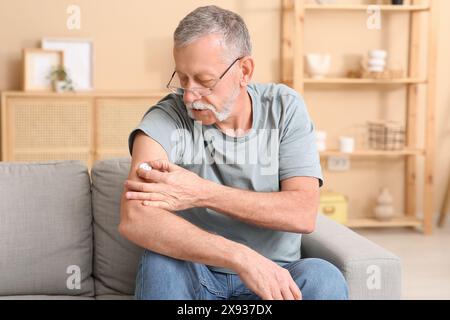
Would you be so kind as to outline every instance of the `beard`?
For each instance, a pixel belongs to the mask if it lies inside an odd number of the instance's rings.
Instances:
[[[186,103],[186,106],[189,117],[195,120],[192,110],[209,110],[212,112],[219,122],[225,121],[230,116],[237,99],[240,89],[237,85],[229,97],[224,103],[221,111],[217,111],[215,106],[211,104],[205,103],[199,101],[195,101],[191,103]]]

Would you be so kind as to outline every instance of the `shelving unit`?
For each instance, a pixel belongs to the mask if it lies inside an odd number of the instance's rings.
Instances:
[[[392,157],[415,156],[421,156],[425,155],[425,150],[417,149],[405,149],[397,151],[393,151],[373,150],[370,149],[366,150],[357,150],[351,153],[344,153],[337,150],[328,150],[320,153],[321,157],[338,156],[348,156],[353,158],[368,157]]]
[[[346,225],[353,228],[366,227],[421,227],[424,234],[432,234],[433,224],[434,205],[433,201],[434,179],[433,173],[434,167],[435,92],[436,76],[437,24],[438,0],[415,0],[405,1],[405,5],[377,5],[382,14],[392,12],[403,12],[410,15],[407,74],[406,78],[391,80],[382,79],[328,78],[318,80],[306,78],[304,74],[304,36],[305,18],[308,12],[316,11],[334,12],[359,11],[365,15],[370,5],[340,4],[313,4],[309,1],[301,0],[282,0],[281,9],[281,72],[282,82],[292,87],[302,94],[310,85],[320,89],[323,85],[331,86],[349,86],[360,85],[375,89],[386,86],[406,86],[407,91],[406,112],[406,147],[402,151],[357,150],[351,154],[344,154],[338,151],[329,150],[321,153],[321,158],[346,155],[352,158],[368,158],[385,159],[396,157],[405,162],[405,197],[404,202],[405,212],[398,218],[385,222],[370,218],[354,219],[349,219]],[[425,139],[424,148],[418,148],[418,141],[417,116],[419,108],[418,86],[424,86],[426,91],[426,103],[423,107],[425,111]],[[416,167],[417,157],[424,157],[423,218],[417,218],[417,201],[416,197],[418,172]],[[421,37],[421,31],[424,27],[428,28],[427,59],[427,70],[425,76],[419,74],[419,66],[420,58],[419,47],[425,43]],[[428,22],[425,26],[420,18],[423,14],[428,15]]]
[[[331,5],[309,4],[305,4],[305,10],[335,10],[356,11],[367,10],[368,5],[357,5],[335,4]],[[428,4],[416,5],[410,5],[407,4],[403,5],[376,5],[383,11],[390,11],[399,12],[404,11],[408,12],[421,11],[426,11],[430,9],[430,7]]]

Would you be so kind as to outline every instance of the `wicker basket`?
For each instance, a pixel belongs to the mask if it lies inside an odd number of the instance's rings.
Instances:
[[[401,123],[392,121],[368,121],[368,134],[369,146],[371,149],[382,150],[402,150],[405,146],[405,128]]]

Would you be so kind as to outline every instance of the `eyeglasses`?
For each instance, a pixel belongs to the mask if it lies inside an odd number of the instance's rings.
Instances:
[[[240,57],[233,61],[233,62],[222,74],[215,82],[213,86],[207,87],[185,88],[174,85],[171,85],[172,81],[175,77],[176,71],[174,71],[166,87],[168,89],[174,93],[183,96],[186,92],[190,92],[195,94],[199,96],[204,96],[211,95],[213,91],[213,90],[217,85],[220,80],[221,80],[237,61],[241,60],[244,57]]]

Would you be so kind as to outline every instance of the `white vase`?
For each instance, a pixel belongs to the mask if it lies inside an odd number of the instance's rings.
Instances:
[[[326,150],[326,144],[327,132],[323,131],[316,131],[316,138],[317,148],[319,152],[322,152]]]
[[[307,71],[311,78],[316,79],[320,79],[324,78],[327,73],[328,73],[331,66],[331,55],[329,54],[306,54],[306,61]]]
[[[350,153],[354,152],[355,144],[355,139],[352,137],[345,137],[343,136],[339,138],[340,146],[340,152],[345,153]]]
[[[383,221],[387,221],[392,219],[394,215],[394,210],[392,206],[388,205],[380,205],[375,208],[375,215],[376,219]]]
[[[383,50],[370,50],[368,54],[369,58],[375,59],[379,59],[386,60],[386,59],[388,55],[387,51]]]
[[[395,213],[394,208],[392,204],[393,202],[393,198],[392,196],[387,188],[383,188],[377,199],[377,206],[375,207],[374,214],[376,219],[383,221],[389,220],[393,218]]]

